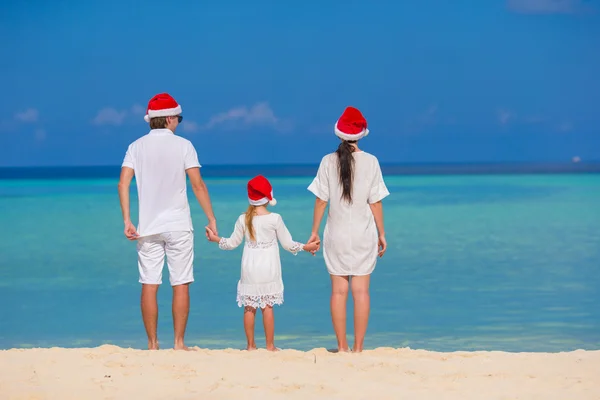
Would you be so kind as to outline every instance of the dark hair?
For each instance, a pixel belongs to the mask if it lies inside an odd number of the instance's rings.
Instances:
[[[150,119],[150,128],[153,129],[163,129],[167,127],[167,124],[166,117],[155,117]]]
[[[342,187],[342,199],[345,199],[348,203],[352,203],[352,191],[353,185],[354,165],[355,161],[352,153],[353,153],[355,149],[353,145],[357,141],[344,141],[343,139],[336,151],[338,158],[338,168],[339,182]]]

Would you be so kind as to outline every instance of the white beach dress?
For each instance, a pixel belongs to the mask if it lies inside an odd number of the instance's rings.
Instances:
[[[338,157],[336,153],[331,153],[323,157],[316,176],[308,188],[316,196],[322,200],[330,203],[323,235],[323,255],[329,274],[333,275],[348,276],[368,275],[372,273],[376,264],[378,252],[378,233],[372,212],[369,205],[378,202],[390,194],[384,182],[380,166],[377,158],[369,153],[361,151],[352,153],[355,160],[352,197],[352,205],[342,199],[342,187],[339,182],[338,163]]]
[[[237,302],[239,307],[246,306],[257,308],[282,304],[284,291],[278,242],[279,241],[284,249],[295,255],[303,250],[304,245],[293,240],[280,215],[276,213],[253,216],[253,224],[256,241],[251,241],[246,230],[244,213],[237,219],[233,234],[228,238],[220,238],[219,247],[223,250],[233,250],[245,240],[241,264],[241,276],[237,286]]]

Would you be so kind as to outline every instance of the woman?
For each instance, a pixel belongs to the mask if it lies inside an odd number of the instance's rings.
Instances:
[[[386,250],[387,245],[384,231],[382,199],[389,195],[377,158],[359,149],[357,143],[362,138],[368,135],[367,122],[359,110],[348,106],[335,125],[334,132],[342,140],[336,152],[326,155],[321,161],[316,177],[308,188],[316,197],[313,221],[312,233],[309,243],[319,239],[318,232],[328,201],[330,205],[323,240],[323,253],[326,265],[331,278],[332,289],[331,300],[331,314],[339,351],[344,352],[349,351],[346,335],[346,308],[349,286],[351,287],[354,304],[354,330],[355,338],[353,352],[362,352],[367,328],[370,306],[369,288],[370,276],[376,265],[377,256],[382,257]]]

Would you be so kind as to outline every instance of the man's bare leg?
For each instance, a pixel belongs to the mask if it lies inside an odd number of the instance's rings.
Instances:
[[[188,319],[190,305],[189,288],[189,283],[173,286],[173,291],[172,310],[174,329],[174,350],[190,350],[184,343],[184,337]]]
[[[272,351],[278,351],[274,343],[274,311],[272,306],[268,306],[262,309],[263,320],[264,332],[265,330],[266,346],[267,350]]]
[[[255,337],[254,338],[255,330],[255,322],[256,308],[251,307],[247,305],[244,309],[244,328],[247,339],[247,350],[256,350]]]
[[[157,336],[157,323],[158,315],[157,292],[160,285],[152,284],[142,284],[141,301],[141,308],[142,316],[148,339],[148,350],[158,350],[159,348]]]

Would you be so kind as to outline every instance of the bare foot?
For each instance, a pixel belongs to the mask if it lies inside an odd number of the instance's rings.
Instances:
[[[158,342],[150,342],[149,340],[148,345],[148,350],[159,350],[159,347]]]
[[[174,346],[174,350],[192,351],[196,351],[196,349],[194,348],[190,348],[184,345],[179,345],[181,346]]]
[[[247,346],[247,350],[246,348],[247,351],[252,351],[257,350],[257,347],[255,346]]]
[[[352,351],[350,349],[346,347],[347,348],[338,348],[338,353],[348,353]]]
[[[267,350],[273,352],[277,352],[281,350],[281,349],[274,346],[267,346]]]

